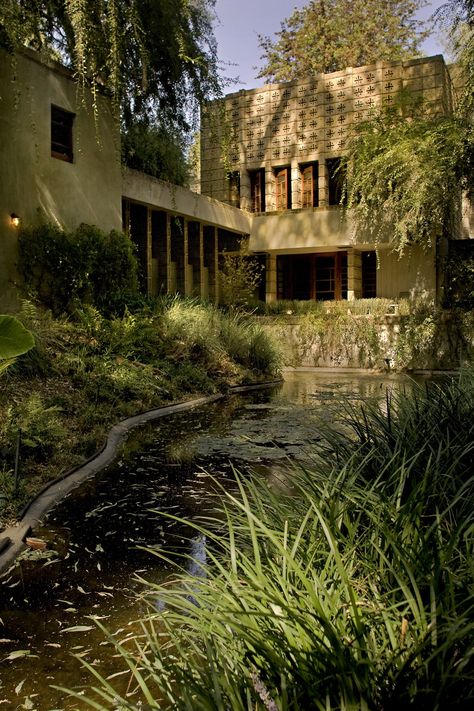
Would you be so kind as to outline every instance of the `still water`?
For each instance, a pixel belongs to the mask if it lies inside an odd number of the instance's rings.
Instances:
[[[0,708],[45,711],[86,708],[53,685],[68,688],[90,687],[92,678],[80,663],[81,658],[108,676],[118,670],[114,649],[97,623],[104,625],[118,641],[135,635],[138,620],[146,610],[143,581],[165,581],[171,570],[153,551],[190,552],[198,558],[206,553],[190,528],[163,515],[168,513],[190,521],[215,505],[217,479],[222,485],[232,487],[233,466],[243,473],[255,468],[277,488],[294,461],[306,463],[320,438],[321,424],[332,420],[345,402],[385,397],[386,390],[411,382],[402,376],[382,376],[311,372],[286,373],[283,386],[239,396],[165,419],[131,434],[126,445],[114,464],[59,503],[35,535],[48,541],[47,552],[28,552],[0,581]]]

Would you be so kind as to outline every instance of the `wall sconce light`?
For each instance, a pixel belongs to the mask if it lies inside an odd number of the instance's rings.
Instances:
[[[15,228],[19,227],[20,223],[20,218],[17,214],[13,213],[11,213],[10,218],[10,222],[11,226],[15,227]]]

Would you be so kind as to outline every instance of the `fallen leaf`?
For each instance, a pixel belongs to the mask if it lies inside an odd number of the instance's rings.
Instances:
[[[12,652],[9,655],[3,659],[3,661],[12,661],[23,657],[30,656],[38,656],[36,655],[31,655],[31,654],[30,650],[17,650]]]
[[[20,695],[18,694],[20,693],[24,683],[26,679],[24,679],[15,687],[15,691],[16,695]]]
[[[71,627],[62,629],[59,633],[66,633],[85,632],[94,629],[94,627],[90,625],[78,625]]]

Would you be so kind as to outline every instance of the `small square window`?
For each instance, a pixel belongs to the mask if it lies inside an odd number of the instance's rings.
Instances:
[[[75,114],[52,105],[51,108],[51,156],[69,162],[73,163],[73,125]]]

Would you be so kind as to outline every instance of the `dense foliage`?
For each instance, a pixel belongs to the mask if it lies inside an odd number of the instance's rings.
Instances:
[[[260,37],[260,44],[265,53],[262,57],[265,63],[258,76],[271,81],[279,82],[305,78],[320,72],[331,72],[351,66],[355,67],[383,60],[398,60],[410,58],[417,54],[420,44],[426,36],[423,23],[417,20],[415,16],[423,0],[393,0],[386,2],[379,0],[312,0],[301,9],[295,9],[290,17],[281,23],[281,29],[274,40],[268,37]]]
[[[102,445],[108,429],[119,420],[146,410],[197,394],[213,393],[228,386],[275,376],[278,368],[278,356],[270,337],[259,327],[241,315],[224,313],[213,307],[195,302],[169,298],[152,302],[134,312],[128,310],[121,316],[106,317],[90,306],[75,310],[74,316],[55,318],[26,301],[18,318],[35,335],[35,347],[16,361],[2,377],[0,392],[0,498],[7,510],[0,513],[0,526],[48,481],[90,456]],[[18,491],[13,488],[15,452],[19,432],[21,432],[21,481]],[[0,348],[2,326],[0,321]]]
[[[458,67],[462,73],[462,82],[465,87],[461,101],[461,109],[468,115],[474,108],[474,0],[450,0],[440,7],[436,14],[437,22],[448,30]]]
[[[375,243],[383,239],[389,241],[399,254],[403,254],[410,244],[419,243],[428,247],[444,236],[450,238],[458,236],[460,225],[460,196],[463,189],[472,200],[474,192],[474,130],[472,119],[474,88],[474,18],[472,0],[454,0],[443,7],[440,17],[449,23],[461,72],[461,90],[452,115],[440,115],[428,105],[418,104],[409,96],[402,95],[396,110],[382,112],[361,126],[350,143],[347,158],[347,183],[348,203],[354,222],[356,234],[370,234]]]
[[[186,132],[201,100],[212,95],[218,90],[216,46],[212,26],[214,0],[199,0],[193,3],[186,0],[43,0],[33,2],[21,0],[5,0],[0,6],[0,45],[11,51],[24,43],[58,59],[72,68],[82,87],[91,84],[94,90],[105,85],[112,92],[116,108],[120,110],[123,128],[126,134],[137,122],[147,122],[152,132],[156,130],[160,136],[160,143],[154,149],[164,147],[165,157],[173,148],[174,138]],[[145,156],[144,169],[150,169],[149,161]],[[136,165],[139,156],[136,151],[132,155]]]
[[[474,183],[474,133],[471,126],[465,121],[430,113],[430,108],[421,106],[381,112],[360,127],[350,143],[347,156],[347,201],[356,234],[366,241],[366,234],[375,244],[386,240],[401,256],[409,245],[418,244],[429,247],[442,235],[455,237],[460,224],[460,188],[469,189]]]
[[[122,232],[113,231],[108,234],[93,226],[83,224],[72,232],[65,231],[54,225],[46,224],[36,227],[26,228],[19,234],[19,268],[27,290],[44,305],[57,314],[70,311],[82,303],[88,303],[104,310],[122,296],[137,294],[137,264],[131,239]]]
[[[180,556],[175,579],[150,588],[152,601],[160,600],[160,610],[152,612],[142,626],[141,635],[116,643],[129,686],[122,696],[117,679],[101,679],[97,668],[85,663],[96,678],[91,690],[76,697],[96,709],[139,707],[141,703],[173,709],[259,711],[311,709],[328,711],[418,709],[470,709],[474,698],[474,671],[472,662],[474,601],[472,556],[474,516],[473,440],[474,376],[468,371],[449,384],[416,387],[387,397],[384,403],[353,403],[335,430],[327,429],[310,471],[295,467],[285,488],[256,475],[248,481],[238,480],[237,492],[220,490],[223,514],[192,525],[192,537],[200,536],[207,556],[193,562],[194,577],[183,571],[190,562]],[[173,551],[161,556],[172,565]]]

